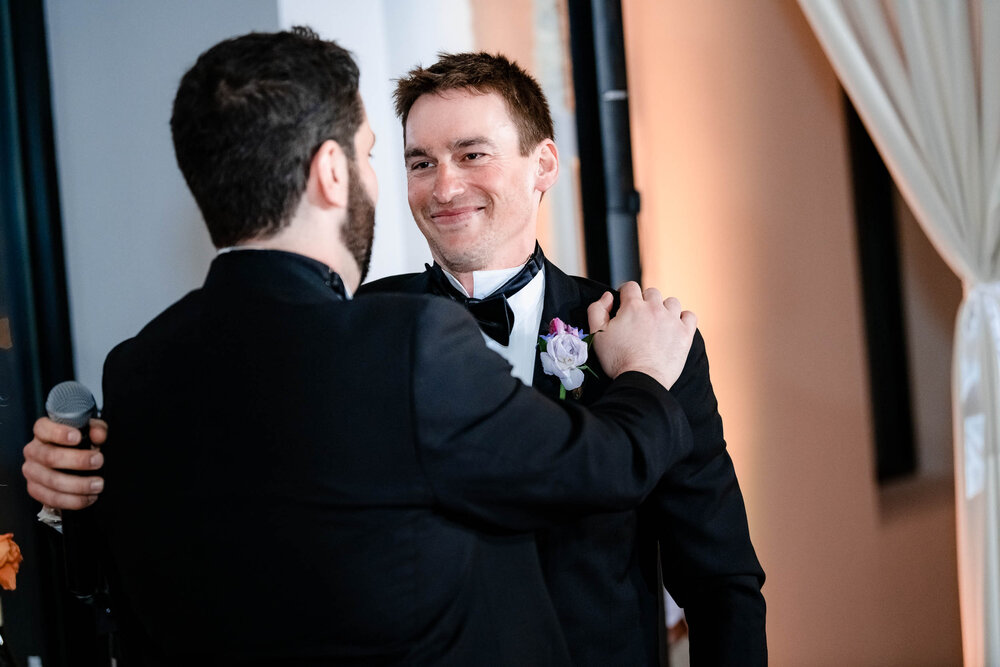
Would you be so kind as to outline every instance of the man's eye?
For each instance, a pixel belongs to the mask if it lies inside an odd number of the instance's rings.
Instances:
[[[474,152],[472,153],[468,153],[465,155],[465,159],[470,160],[475,160],[482,157],[483,155],[482,153],[478,153]]]
[[[430,163],[426,161],[416,162],[411,164],[410,167],[411,170],[420,170],[428,168],[430,165]]]

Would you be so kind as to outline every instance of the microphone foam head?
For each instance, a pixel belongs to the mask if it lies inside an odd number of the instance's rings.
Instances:
[[[88,424],[91,417],[95,411],[96,405],[93,395],[83,384],[73,381],[65,381],[53,387],[46,400],[46,410],[50,419],[58,423],[71,426],[78,429]]]

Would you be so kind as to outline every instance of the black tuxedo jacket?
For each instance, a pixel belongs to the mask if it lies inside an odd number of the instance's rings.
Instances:
[[[439,299],[394,294],[344,301],[329,288],[331,274],[324,265],[296,254],[242,250],[217,257],[202,288],[192,292],[110,353],[104,369],[105,416],[110,426],[105,452],[106,491],[96,507],[108,547],[114,608],[128,654],[125,665],[259,664],[278,665],[564,665],[570,660],[541,573],[531,531],[590,511],[625,510],[653,489],[663,472],[691,449],[691,434],[678,404],[659,384],[641,373],[624,373],[589,410],[549,400],[510,377],[504,361],[486,349],[473,321],[460,307]]]
[[[712,388],[704,341],[697,332],[684,370],[670,392],[683,408],[695,439],[691,454],[667,472],[655,491],[639,508],[593,515],[538,531],[537,540],[544,576],[576,665],[653,665],[662,661],[660,646],[663,629],[657,571],[657,554],[659,550],[664,581],[673,598],[684,608],[690,631],[691,665],[766,665],[765,604],[760,590],[765,578],[750,540],[744,503],[731,459],[727,453],[717,401]],[[549,322],[556,316],[571,325],[586,328],[588,306],[610,288],[584,278],[569,276],[546,260],[544,304],[539,334],[548,333]],[[391,277],[363,286],[362,293],[387,292],[423,293],[429,291],[429,272]],[[598,379],[587,373],[579,403],[592,406],[611,386],[597,364],[588,363],[599,375]],[[536,357],[533,386],[551,396],[559,396],[559,379],[543,373],[540,357]]]

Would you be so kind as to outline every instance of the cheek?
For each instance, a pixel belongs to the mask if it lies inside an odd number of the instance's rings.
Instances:
[[[416,216],[417,212],[426,204],[428,195],[428,189],[421,179],[410,177],[407,181],[407,199],[411,212]]]
[[[535,181],[521,171],[511,174],[496,174],[491,178],[485,179],[480,183],[483,189],[492,193],[494,198],[504,201],[506,206],[523,207],[526,201],[529,201]]]

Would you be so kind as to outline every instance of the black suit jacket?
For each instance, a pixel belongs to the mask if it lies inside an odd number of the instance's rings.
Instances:
[[[661,661],[659,646],[663,630],[657,572],[658,544],[664,581],[672,596],[683,607],[689,624],[691,665],[766,665],[765,605],[761,590],[765,577],[750,540],[745,508],[732,462],[727,452],[716,398],[712,389],[704,341],[698,331],[681,377],[669,391],[683,408],[695,440],[691,454],[668,471],[653,494],[637,509],[601,513],[537,531],[537,541],[544,574],[575,664],[597,667],[608,665],[654,665]],[[539,334],[548,333],[549,322],[556,316],[571,325],[586,328],[588,306],[610,288],[585,278],[569,276],[546,260],[544,304]],[[387,278],[362,287],[364,293],[391,291],[418,293],[430,291],[428,272]],[[587,374],[579,402],[591,406],[606,392],[611,383],[596,364],[590,364],[600,377]],[[559,394],[559,379],[543,373],[540,358],[536,357],[533,386],[552,397]]]
[[[241,250],[215,259],[203,288],[192,292],[110,353],[104,371],[105,416],[110,426],[105,452],[106,491],[97,507],[110,554],[113,601],[129,660],[124,664],[196,664],[558,665],[570,662],[528,532],[585,512],[631,507],[654,488],[661,473],[691,449],[690,432],[676,401],[647,375],[625,373],[590,411],[548,400],[510,377],[505,363],[486,349],[472,319],[453,303],[424,297],[386,295],[345,302],[329,289],[329,269],[298,254]],[[670,443],[658,442],[657,432],[672,432]]]

